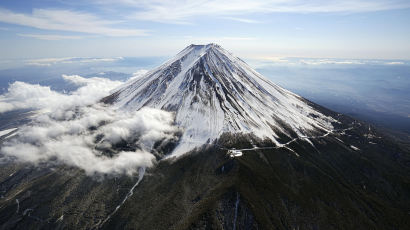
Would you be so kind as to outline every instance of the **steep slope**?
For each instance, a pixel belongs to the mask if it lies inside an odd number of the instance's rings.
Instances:
[[[325,116],[308,105],[304,99],[276,85],[259,74],[238,58],[234,56],[216,44],[190,45],[169,61],[141,77],[116,90],[112,95],[103,100],[114,104],[122,109],[137,110],[145,106],[157,108],[175,112],[175,123],[184,130],[180,143],[172,155],[179,155],[203,144],[211,142],[225,132],[234,133],[251,133],[260,138],[270,138],[275,144],[280,145],[280,136],[284,134],[290,138],[307,136],[313,133],[323,133],[333,129],[331,122],[336,121],[330,117]]]
[[[369,131],[366,124],[341,116],[343,124],[352,124],[345,134],[334,134],[311,140],[315,147],[304,141],[294,141],[290,147],[302,154],[298,158],[287,149],[264,149],[245,151],[243,157],[231,158],[219,146],[211,146],[181,157],[176,161],[160,161],[157,166],[148,170],[144,178],[126,202],[115,213],[111,215],[138,180],[138,177],[123,176],[99,181],[87,176],[79,169],[61,166],[49,169],[44,166],[10,165],[0,168],[1,181],[0,224],[2,229],[185,229],[349,229],[409,229],[408,209],[410,202],[409,150],[374,131]],[[251,146],[251,137],[240,135],[223,135],[218,142],[220,146],[242,148]],[[351,149],[350,145],[357,146],[358,151]],[[110,215],[109,220],[101,224]]]

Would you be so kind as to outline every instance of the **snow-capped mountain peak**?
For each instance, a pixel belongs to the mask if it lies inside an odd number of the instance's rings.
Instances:
[[[225,132],[236,133],[251,133],[260,138],[268,138],[278,145],[281,145],[279,136],[283,134],[290,137],[302,137],[315,132],[331,131],[333,119],[324,115],[310,106],[305,99],[276,85],[251,68],[243,61],[216,44],[192,45],[187,47],[167,62],[139,78],[127,83],[118,89],[110,96],[104,100],[119,108],[130,110],[138,110],[144,107],[152,107],[175,112],[175,123],[184,130],[179,144],[171,156],[178,156],[194,148],[213,141]]]

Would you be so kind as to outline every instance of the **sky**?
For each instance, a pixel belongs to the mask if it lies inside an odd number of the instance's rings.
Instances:
[[[347,58],[388,59],[410,59],[410,0],[346,0],[342,1],[328,0],[228,0],[224,1],[206,0],[90,0],[86,1],[68,0],[0,0],[0,59],[83,57],[125,57],[172,56],[190,44],[218,43],[238,56],[245,58],[271,59],[278,57]]]

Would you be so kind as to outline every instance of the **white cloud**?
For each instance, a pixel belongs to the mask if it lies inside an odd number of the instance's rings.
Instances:
[[[85,78],[75,75],[71,76],[63,75],[64,79],[81,87],[75,91],[68,94],[61,94],[52,90],[47,86],[34,85],[22,82],[16,82],[10,85],[6,94],[0,96],[0,113],[17,109],[36,109],[52,111],[61,108],[66,108],[75,105],[88,105],[96,102],[103,97],[109,94],[110,90],[118,86],[123,83],[119,81],[114,81],[104,78]]]
[[[235,16],[244,13],[248,13],[254,11],[259,13],[262,9],[262,3],[255,1],[223,1],[225,2],[217,1],[182,1],[178,0],[170,1],[124,1],[128,3],[138,5],[144,9],[133,14],[133,18],[139,20],[143,20],[167,23],[190,23],[190,18],[204,16]]]
[[[401,61],[393,61],[395,62],[390,62],[384,63],[387,65],[404,65],[405,63]]]
[[[132,77],[128,80],[128,82],[132,82],[136,79],[142,77],[147,73],[149,72],[149,71],[145,69],[141,69],[133,73]]]
[[[264,57],[259,57],[251,60],[252,64],[259,66],[263,66],[271,64],[297,65],[308,65],[313,66],[328,65],[408,65],[409,63],[402,61],[385,60],[377,59],[350,59],[328,58],[313,58],[291,57],[284,57],[266,56]]]
[[[174,139],[174,133],[179,130],[172,125],[174,118],[172,113],[160,110],[147,108],[137,111],[125,111],[97,103],[103,97],[107,95],[110,90],[122,83],[102,78],[84,78],[76,76],[62,76],[67,80],[80,87],[69,94],[62,94],[51,90],[47,87],[18,82],[11,85],[8,93],[0,96],[0,107],[4,111],[21,108],[29,108],[38,109],[43,112],[32,118],[32,122],[19,128],[16,135],[6,141],[0,149],[1,153],[8,159],[13,159],[24,162],[39,163],[62,163],[80,168],[90,175],[97,173],[112,174],[119,174],[124,173],[130,175],[136,172],[139,167],[151,167],[156,158],[150,152],[157,141]]]
[[[16,34],[19,36],[24,37],[33,38],[41,40],[48,40],[52,41],[63,40],[72,40],[81,39],[84,37],[80,36],[73,36],[65,35],[47,34]]]
[[[0,22],[37,28],[38,29],[64,31],[76,32],[109,36],[140,36],[147,35],[147,31],[135,29],[123,29],[117,28],[121,21],[111,21],[100,18],[92,14],[74,11],[66,10],[33,9],[32,14],[15,13],[9,10],[0,8]]]
[[[308,65],[333,65],[331,64],[338,65],[355,65],[368,64],[370,63],[365,61],[367,60],[347,59],[339,59],[331,58],[327,59],[319,58],[297,58],[293,57],[289,58],[285,57],[270,56],[266,56],[264,57],[260,57],[254,60],[259,61],[257,60],[261,61],[266,64],[267,63],[278,63],[292,65],[301,65],[299,64]]]
[[[357,65],[366,64],[362,61],[358,60],[352,60],[326,59],[302,59],[298,61],[300,62],[298,63],[309,65],[317,65],[330,64],[349,65]]]
[[[264,57],[260,57],[257,59],[264,61],[268,61],[276,63],[289,63],[289,60],[284,57],[271,56],[268,56]]]
[[[123,57],[105,58],[101,58],[81,57],[64,57],[62,58],[51,58],[31,59],[26,61],[27,66],[28,65],[39,66],[50,66],[56,64],[63,64],[82,63],[103,62],[113,62],[118,61],[123,59]]]
[[[261,23],[260,21],[246,18],[234,17],[222,17],[225,19],[236,21],[246,23],[252,24]]]
[[[110,108],[95,105],[88,107],[79,107],[75,113],[71,110],[59,110],[36,117],[32,124],[20,127],[17,135],[5,142],[0,150],[5,156],[13,158],[23,162],[40,163],[46,162],[62,163],[80,168],[90,175],[95,173],[114,174],[120,174],[124,173],[130,175],[136,172],[139,167],[151,167],[156,158],[150,152],[154,143],[163,139],[172,139],[176,128],[172,126],[173,118],[172,114],[164,111],[152,109],[145,109],[135,112],[116,111]],[[112,145],[118,144],[122,141],[139,147],[131,150],[114,149]],[[105,153],[114,154],[110,157]]]
[[[249,23],[251,19],[243,19],[238,15],[249,15],[263,13],[288,12],[289,13],[349,13],[378,11],[396,9],[409,8],[410,4],[408,1],[398,0],[389,1],[385,0],[357,0],[335,1],[313,0],[314,1],[291,0],[230,0],[224,1],[212,0],[206,1],[198,0],[194,1],[180,0],[172,0],[168,1],[156,0],[151,1],[139,0],[121,0],[114,2],[124,4],[131,7],[135,7],[136,11],[133,16],[134,19],[160,22],[165,23],[190,23],[190,19],[194,17],[209,16],[225,16],[235,18]],[[98,3],[113,3],[109,0],[103,1],[99,0]]]

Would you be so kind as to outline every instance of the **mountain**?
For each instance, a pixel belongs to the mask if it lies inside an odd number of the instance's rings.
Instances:
[[[142,168],[136,177],[126,176],[92,178],[78,168],[61,165],[54,166],[13,163],[3,164],[0,168],[0,221],[2,229],[407,229],[410,224],[410,143],[386,135],[372,126],[350,117],[331,111],[279,87],[256,72],[245,63],[216,44],[189,46],[163,65],[115,90],[100,101],[121,110],[138,110],[144,107],[151,107],[172,111],[175,116],[175,124],[182,129],[178,141],[167,145],[156,145],[157,164],[144,172]]]
[[[146,106],[175,112],[175,123],[184,130],[179,144],[172,155],[177,156],[202,145],[214,141],[224,133],[244,133],[252,134],[262,139],[267,138],[273,141],[276,145],[280,145],[280,136],[285,136],[289,138],[301,138],[314,134],[324,134],[333,129],[332,123],[334,119],[324,115],[310,106],[304,99],[276,85],[256,72],[244,62],[216,44],[190,45],[169,61],[141,77],[118,89],[104,101],[115,105],[122,109],[137,110]]]

